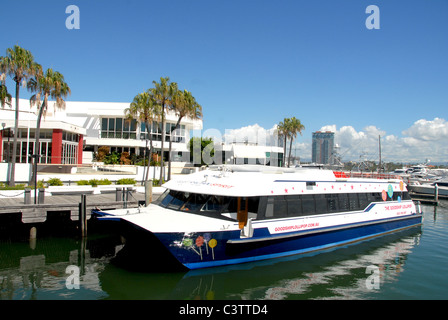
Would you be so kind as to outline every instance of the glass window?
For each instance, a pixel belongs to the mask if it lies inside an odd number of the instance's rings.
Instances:
[[[359,210],[359,206],[358,195],[357,193],[350,193],[348,194],[349,206],[350,210]]]
[[[359,208],[362,210],[364,210],[369,204],[370,203],[366,193],[360,193],[358,194],[359,202]]]
[[[349,204],[347,194],[340,194],[338,195],[339,203],[339,207],[340,211],[349,211]]]
[[[121,132],[122,130],[123,123],[123,119],[121,118],[116,118],[116,130],[117,132]]]
[[[282,217],[286,217],[288,214],[288,204],[284,196],[277,196],[273,197],[274,200],[273,205],[274,217],[277,218]]]
[[[265,218],[272,218],[274,215],[274,197],[268,197],[266,208]]]
[[[115,129],[115,120],[114,118],[110,118],[108,124],[109,122],[108,129],[110,131],[114,131]]]
[[[326,194],[325,196],[326,198],[329,212],[337,212],[339,211],[338,198],[337,194]]]
[[[286,196],[286,198],[288,205],[288,216],[298,216],[302,215],[302,208],[301,199],[300,201],[301,196],[297,195],[293,195],[289,196]]]
[[[108,119],[106,118],[102,118],[101,123],[101,130],[103,131],[107,130],[108,126]]]
[[[328,213],[327,202],[324,194],[316,194],[315,196],[314,194],[315,200],[316,210],[316,214],[321,214]]]
[[[302,203],[303,215],[310,215],[315,214],[315,203],[313,195],[303,195],[302,198]]]

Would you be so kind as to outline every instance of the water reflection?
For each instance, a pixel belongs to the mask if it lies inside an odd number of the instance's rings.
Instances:
[[[189,271],[178,285],[170,298],[177,299],[271,299],[277,300],[292,299],[362,299],[373,294],[378,293],[385,284],[396,281],[405,264],[407,257],[420,240],[421,230],[417,228],[406,232],[372,240],[359,244],[305,256],[297,256],[281,260],[275,260],[219,269],[214,269],[198,271]],[[369,276],[366,272],[367,266],[375,266],[379,272],[379,290],[369,290],[366,285],[366,281]]]
[[[419,244],[421,233],[421,228],[414,228],[409,230],[357,244],[317,253],[232,266],[174,273],[146,273],[130,272],[111,263],[111,259],[121,247],[117,239],[107,237],[91,238],[87,241],[62,238],[38,239],[33,250],[26,242],[12,243],[0,243],[0,299],[86,299],[90,300],[107,299],[262,299],[363,299],[378,295],[384,286],[397,281],[413,248]],[[379,271],[380,289],[367,290],[366,281],[369,275],[365,273],[368,266],[376,266]],[[77,266],[79,270],[79,289],[69,289],[66,284],[70,274],[66,273],[68,266]]]
[[[110,253],[102,251],[99,258],[91,257],[99,253],[94,249],[92,253],[87,247],[87,239],[77,240],[63,238],[43,238],[31,243],[23,242],[0,242],[0,299],[27,300],[66,299],[99,299],[107,297],[100,285],[99,274],[103,271],[109,260]],[[67,288],[66,282],[70,275],[67,271],[69,266],[75,266],[79,271],[78,279],[81,284],[79,290],[71,290]]]

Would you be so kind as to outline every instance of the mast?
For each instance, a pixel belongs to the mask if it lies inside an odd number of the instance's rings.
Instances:
[[[381,151],[381,137],[380,134],[378,140],[379,138],[379,165],[378,172],[381,173],[382,171],[382,166]]]

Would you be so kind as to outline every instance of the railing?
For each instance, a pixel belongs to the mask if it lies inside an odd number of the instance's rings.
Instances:
[[[334,174],[336,178],[361,178],[382,179],[388,180],[393,179],[397,179],[401,180],[403,179],[401,176],[397,175],[384,173],[366,172],[351,172],[337,171],[333,171]]]

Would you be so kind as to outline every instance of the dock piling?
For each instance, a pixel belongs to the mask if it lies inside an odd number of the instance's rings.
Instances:
[[[152,201],[152,181],[151,179],[147,181],[145,181],[145,206],[148,206]]]
[[[79,204],[79,225],[82,237],[86,237],[87,235],[87,219],[86,200],[86,194],[82,194],[81,197],[81,201]]]
[[[31,204],[31,189],[29,188],[25,188],[24,193],[24,204]]]
[[[123,188],[119,187],[117,187],[116,190],[116,199],[117,203],[118,201],[122,201],[122,196]]]
[[[438,202],[439,194],[439,189],[438,184],[435,184],[434,193],[434,198],[436,203]]]

